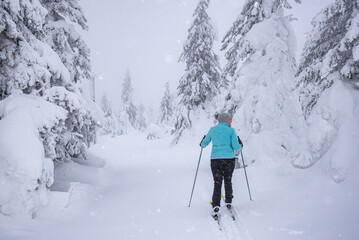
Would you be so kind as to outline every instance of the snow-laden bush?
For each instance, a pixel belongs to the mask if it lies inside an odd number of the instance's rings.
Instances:
[[[110,110],[106,113],[105,113],[103,118],[100,124],[101,127],[99,131],[99,134],[104,135],[110,135],[113,137],[124,134],[125,132],[125,130],[119,126],[121,126],[121,125],[116,115]]]
[[[147,132],[148,132],[147,139],[159,139],[163,138],[165,134],[163,130],[158,125],[152,124],[148,127]]]
[[[331,87],[322,93],[308,119],[308,143],[312,157],[312,161],[308,162],[294,162],[297,167],[308,167],[314,164],[321,159],[321,165],[325,172],[327,172],[335,182],[340,183],[345,179],[348,171],[358,157],[359,153],[359,140],[358,142],[359,129],[358,125],[359,121],[358,107],[359,103],[359,98],[353,88],[347,83],[336,79]],[[331,78],[338,78],[338,74],[334,74]]]
[[[80,157],[85,158],[85,151],[95,139],[95,131],[96,123],[90,110],[86,105],[86,100],[78,94],[68,91],[63,87],[53,87],[50,89],[46,90],[44,96],[47,101],[54,103],[67,111],[68,115],[65,122],[66,127],[66,131],[57,137],[57,144],[53,146],[55,150],[51,149],[50,151],[56,151],[56,158],[52,159],[62,161],[70,160],[73,157]],[[49,151],[47,146],[46,150]]]
[[[66,118],[66,111],[63,109],[36,96],[22,95],[12,95],[4,100],[0,101],[0,181],[1,188],[0,193],[0,212],[4,214],[31,214],[47,202],[47,189],[53,184],[53,161],[49,158],[45,157],[45,149],[40,135],[49,135],[54,132],[63,130],[62,126]],[[48,145],[54,144],[52,138],[44,138],[49,140]]]

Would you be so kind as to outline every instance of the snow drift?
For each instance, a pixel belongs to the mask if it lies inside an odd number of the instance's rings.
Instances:
[[[65,110],[36,96],[22,95],[13,95],[0,102],[0,181],[1,185],[0,198],[0,212],[7,215],[14,214],[32,214],[41,206],[46,204],[47,200],[47,192],[53,181],[53,163],[51,159],[45,157],[44,147],[39,133],[45,129],[51,129],[56,125],[65,120],[66,114]]]

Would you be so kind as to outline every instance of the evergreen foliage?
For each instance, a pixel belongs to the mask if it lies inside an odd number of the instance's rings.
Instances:
[[[184,130],[191,127],[190,111],[201,109],[205,110],[209,103],[220,93],[220,89],[227,86],[227,80],[221,78],[221,70],[218,57],[214,52],[212,48],[216,37],[211,21],[211,19],[207,13],[210,1],[208,0],[200,0],[194,12],[193,17],[194,19],[188,31],[188,35],[179,60],[185,62],[186,66],[184,75],[180,78],[179,86],[177,87],[179,100],[179,105],[177,113],[175,117],[174,143],[178,142]]]
[[[192,109],[201,105],[204,106],[205,103],[211,101],[220,91],[220,87],[225,85],[225,81],[221,82],[220,73],[221,71],[218,57],[212,50],[215,38],[216,38],[211,20],[206,11],[209,5],[210,0],[200,0],[193,14],[194,19],[188,31],[187,39],[183,48],[183,52],[178,60],[186,63],[185,73],[180,80],[178,88],[178,94],[180,97],[180,104],[187,107],[188,109]]]
[[[138,110],[137,122],[137,126],[138,130],[143,131],[145,131],[147,128],[147,124],[148,126],[145,116],[145,108],[143,104],[140,104]]]
[[[254,25],[263,21],[269,18],[274,14],[278,12],[278,10],[284,7],[288,9],[292,8],[287,0],[247,0],[244,5],[241,12],[236,19],[232,25],[230,29],[226,34],[222,41],[222,46],[221,50],[227,50],[225,56],[228,61],[223,71],[223,78],[232,77],[237,78],[238,68],[241,62],[246,59],[255,52],[249,41],[245,38],[246,34],[251,30]],[[296,2],[300,4],[301,0],[294,0]]]
[[[190,128],[192,125],[191,121],[190,120],[190,110],[185,108],[179,108],[178,113],[175,115],[177,116],[175,120],[174,131],[174,137],[172,141],[173,144],[177,144],[179,141],[185,130]]]
[[[170,87],[169,82],[166,82],[165,87],[165,92],[163,97],[161,101],[160,109],[160,113],[159,117],[158,124],[163,125],[167,125],[171,123],[174,112],[173,99],[174,99],[170,92]]]
[[[105,114],[110,111],[111,111],[112,107],[111,108],[111,103],[108,99],[107,96],[108,95],[104,92],[101,99],[100,106],[102,110]]]
[[[133,90],[131,80],[131,75],[129,70],[127,70],[126,73],[125,77],[123,81],[121,96],[122,102],[129,121],[133,128],[137,129],[137,124],[138,110],[136,106],[134,105],[133,100]]]
[[[312,30],[307,37],[297,73],[297,79],[300,92],[300,97],[304,114],[307,119],[321,94],[324,90],[331,87],[336,79],[344,80],[353,84],[359,89],[359,5],[358,1],[348,0],[336,0],[335,2],[322,10],[312,21]],[[331,76],[338,74],[339,78]]]
[[[87,30],[85,17],[77,1],[61,0],[57,1],[39,0],[30,1],[24,0],[20,1],[0,1],[0,99],[4,99],[14,93],[21,93],[39,96],[65,109],[68,113],[68,117],[65,122],[65,127],[59,126],[59,130],[52,130],[52,134],[46,134],[47,138],[51,135],[57,140],[50,140],[57,143],[52,149],[45,148],[47,153],[55,151],[56,155],[50,154],[52,159],[62,161],[75,157],[84,156],[84,150],[91,143],[95,141],[95,133],[96,123],[94,117],[95,108],[93,101],[85,96],[93,96],[94,89],[84,89],[82,85],[87,80],[93,86],[89,56],[89,50],[84,42],[72,24],[76,24]]]
[[[295,37],[290,22],[292,17],[284,15],[284,8],[290,8],[288,1],[274,0],[264,0],[260,1],[248,0],[244,5],[242,10],[223,40],[222,50],[227,50],[225,56],[228,61],[224,69],[223,77],[231,79],[234,88],[227,96],[225,110],[234,115],[233,120],[240,127],[241,133],[246,137],[248,149],[263,148],[263,151],[276,153],[272,155],[283,159],[289,158],[293,161],[297,159],[305,158],[298,149],[302,148],[300,141],[302,134],[304,121],[301,117],[301,111],[298,98],[298,94],[295,88],[294,75],[296,66],[295,61]],[[271,142],[260,143],[263,134],[270,135]],[[255,156],[256,152],[251,152]]]
[[[16,92],[20,92],[37,94],[41,94],[43,89],[48,86],[52,75],[58,74],[57,78],[60,78],[62,74],[69,74],[63,69],[55,69],[50,66],[43,57],[44,50],[53,54],[51,50],[38,39],[44,35],[43,28],[47,11],[38,1],[29,1],[1,1],[0,4],[0,99],[4,99],[12,93]],[[56,55],[52,61],[60,62]]]

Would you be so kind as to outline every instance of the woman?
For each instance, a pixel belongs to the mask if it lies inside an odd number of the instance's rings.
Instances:
[[[218,214],[220,206],[221,194],[222,181],[224,180],[225,190],[225,200],[227,208],[231,208],[232,198],[233,198],[232,181],[232,175],[234,170],[235,164],[235,151],[241,151],[242,148],[238,141],[238,139],[234,129],[231,127],[232,117],[226,113],[222,113],[218,115],[217,119],[219,123],[216,126],[212,127],[202,140],[200,144],[201,147],[204,148],[212,141],[211,163],[211,168],[213,176],[214,182],[214,187],[212,199],[213,213],[211,214],[215,217]]]

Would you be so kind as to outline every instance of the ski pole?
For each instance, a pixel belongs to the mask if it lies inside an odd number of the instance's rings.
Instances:
[[[249,194],[250,200],[253,201],[251,195],[249,184],[247,175],[246,171],[246,167],[245,165],[242,151],[241,150],[242,164],[243,162],[244,171],[246,179],[247,186]]]
[[[195,176],[192,190],[190,199],[188,207],[190,207],[191,202],[195,186],[197,176],[200,163],[202,153],[203,149],[201,146],[201,150],[199,158],[196,172]]]

